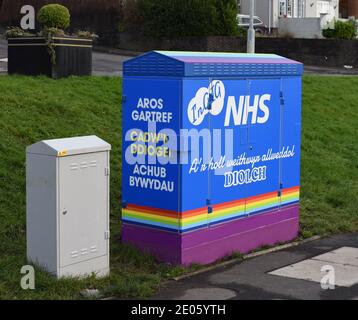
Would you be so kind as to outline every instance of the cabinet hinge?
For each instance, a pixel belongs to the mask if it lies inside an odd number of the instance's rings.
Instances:
[[[110,238],[110,231],[105,231],[105,240],[111,239]]]
[[[283,96],[283,91],[280,91],[280,104],[283,105],[285,104],[284,95]]]
[[[127,99],[127,96],[126,95],[122,95],[122,103],[125,103]]]
[[[110,169],[109,168],[105,168],[105,176],[109,176],[110,174]]]

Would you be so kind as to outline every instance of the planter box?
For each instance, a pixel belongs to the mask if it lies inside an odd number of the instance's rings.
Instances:
[[[78,76],[87,76],[92,74],[92,40],[88,39],[82,39],[70,37],[54,37],[54,44],[56,55],[56,65],[52,64],[45,38],[39,37],[26,37],[22,38],[8,38],[8,74],[19,74],[36,76],[39,75],[45,75],[54,78],[59,78],[73,75]]]

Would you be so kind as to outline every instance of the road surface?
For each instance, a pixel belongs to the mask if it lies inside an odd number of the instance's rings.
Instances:
[[[358,232],[353,234],[339,235],[307,242],[290,248],[235,263],[233,265],[214,268],[213,270],[178,281],[173,281],[164,286],[152,299],[157,300],[278,300],[335,300],[358,300]]]
[[[93,51],[93,75],[118,76],[122,76],[122,62],[132,57],[128,55],[124,54],[118,51],[120,53],[105,53]],[[342,68],[331,68],[315,66],[305,66],[305,74],[336,75],[358,75],[358,69],[347,69],[342,66]],[[7,57],[7,43],[4,39],[0,39],[0,72],[4,73],[6,71],[7,65],[3,59]]]

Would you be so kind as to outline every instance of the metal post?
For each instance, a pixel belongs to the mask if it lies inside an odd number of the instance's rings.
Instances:
[[[250,25],[248,30],[247,39],[247,53],[255,53],[255,33],[253,21],[254,21],[254,11],[255,7],[254,0],[250,0]]]
[[[268,25],[269,29],[269,34],[271,34],[271,28],[272,12],[272,0],[269,0],[268,4],[269,6],[269,27]]]

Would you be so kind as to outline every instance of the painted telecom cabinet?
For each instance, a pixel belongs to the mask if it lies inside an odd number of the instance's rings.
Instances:
[[[208,263],[237,251],[244,253],[261,246],[291,240],[297,236],[299,215],[301,104],[301,78],[303,71],[303,64],[276,55],[256,54],[173,52],[154,51],[124,62],[123,103],[123,183],[122,239],[156,255],[160,259],[174,264]]]
[[[106,276],[109,272],[109,154],[111,146],[101,139],[95,136],[80,137],[42,141],[29,146],[26,151],[27,224],[27,254],[28,260],[41,266],[58,277],[69,276],[82,276],[89,275],[93,272],[100,276]]]

